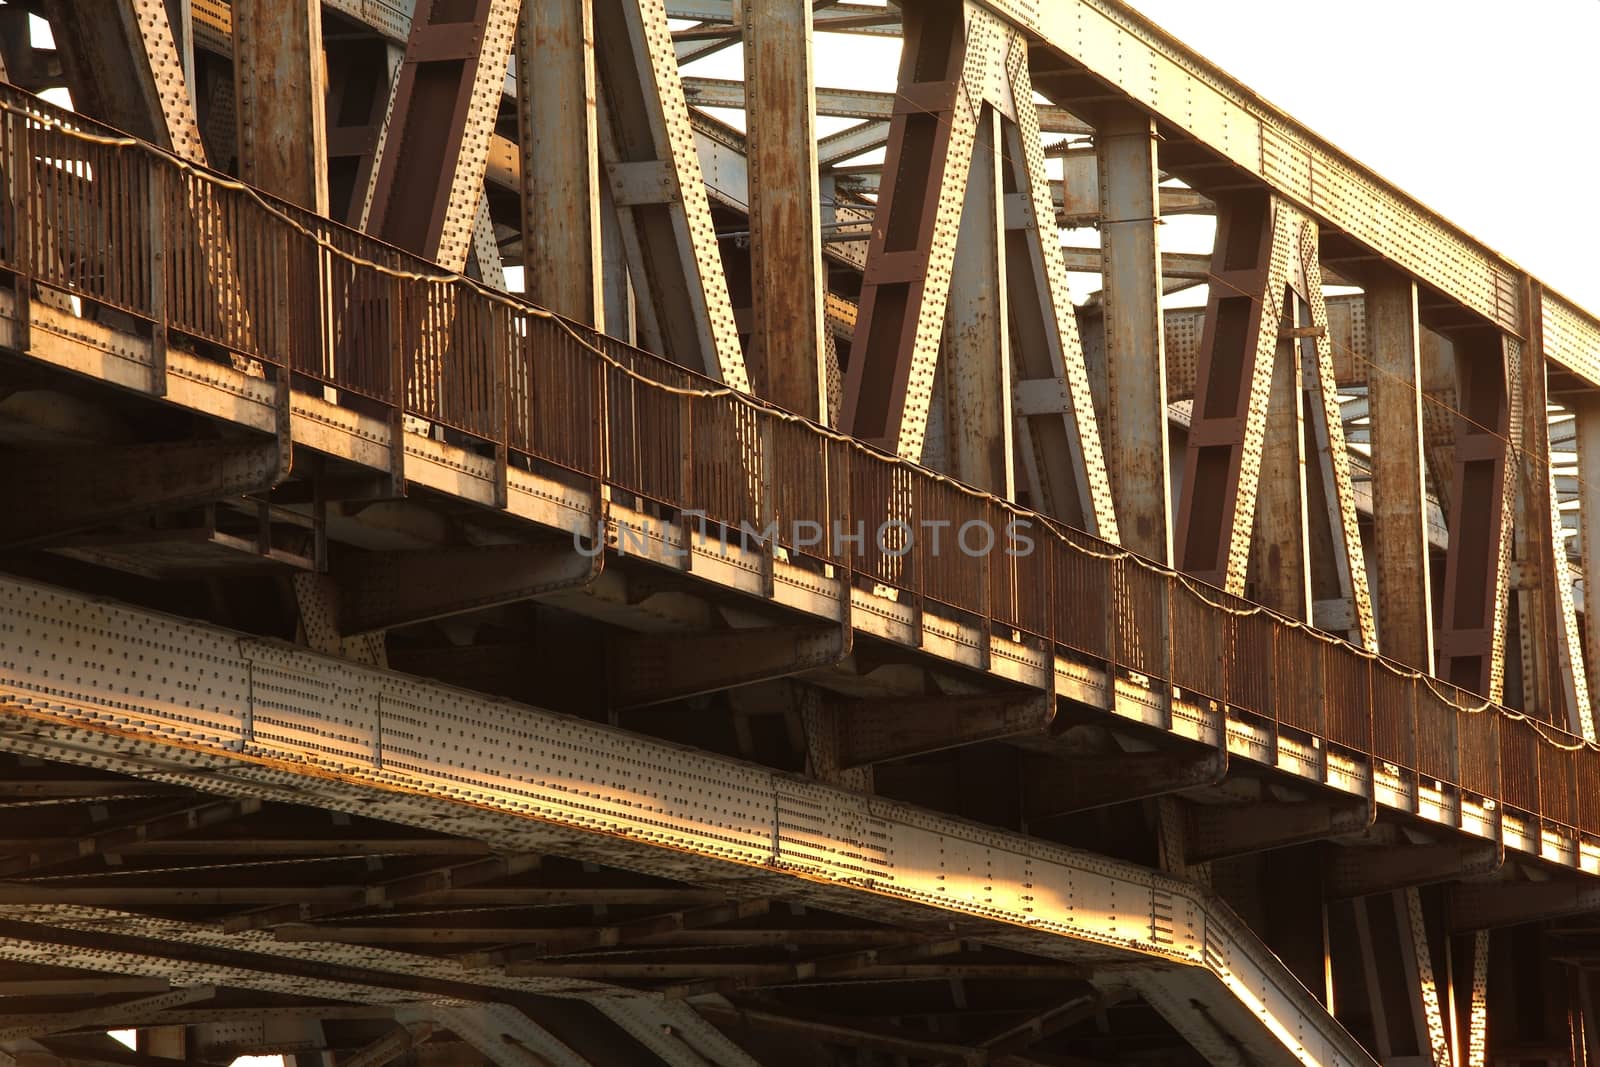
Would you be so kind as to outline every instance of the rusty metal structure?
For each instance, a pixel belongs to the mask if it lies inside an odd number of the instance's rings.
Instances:
[[[209,1067],[248,1054],[292,1056],[297,1067],[770,1067],[1161,1064],[1481,1067],[1600,1064],[1600,753],[1587,678],[1599,663],[1600,320],[1342,154],[1116,0],[13,0],[0,8],[0,906],[0,1061],[32,1067]],[[856,45],[899,52],[893,91],[818,84],[818,52]],[[1213,216],[1211,254],[1163,251],[1163,218]],[[1203,307],[1163,307],[1166,296],[1201,284]]]

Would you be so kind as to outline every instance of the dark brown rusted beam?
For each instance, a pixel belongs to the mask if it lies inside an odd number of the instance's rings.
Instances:
[[[1219,749],[1194,752],[1145,752],[1035,760],[1030,765],[1023,783],[1025,813],[1031,821],[1216,784],[1225,777],[1228,765],[1227,754]]]
[[[1372,847],[1343,847],[1334,849],[1325,874],[1325,892],[1329,899],[1350,898],[1433,884],[1497,871],[1504,863],[1503,845],[1483,844],[1439,844]]]
[[[1370,827],[1375,817],[1375,805],[1366,801],[1339,802],[1303,801],[1299,802],[1234,805],[1193,804],[1188,807],[1184,859],[1189,863],[1199,863],[1221,858],[1266,851],[1362,831]]]
[[[801,625],[724,630],[686,634],[630,634],[613,638],[608,644],[607,657],[611,706],[619,708],[641,706],[783,677],[836,663],[850,653],[849,634],[836,625]]]
[[[1004,693],[951,696],[934,695],[904,699],[849,701],[838,704],[835,709],[838,726],[839,763],[844,768],[912,756],[970,744],[1047,730],[1055,715],[1055,699],[1048,694]]]
[[[585,557],[568,542],[551,543],[502,545],[405,551],[352,553],[337,559],[334,573],[339,590],[339,622],[344,635],[365,633],[524,600],[555,591],[583,586],[597,578],[603,565],[603,553]]]

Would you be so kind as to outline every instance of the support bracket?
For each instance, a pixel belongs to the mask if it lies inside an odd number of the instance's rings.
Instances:
[[[1327,896],[1332,899],[1360,897],[1491,873],[1504,864],[1504,845],[1496,843],[1478,844],[1442,844],[1344,848],[1330,861],[1325,884]]]
[[[959,746],[1047,730],[1056,713],[1054,696],[1040,692],[950,696],[938,695],[903,699],[847,702],[835,706],[839,729],[840,765],[847,768],[938,751]]]
[[[561,542],[360,553],[341,560],[335,572],[340,588],[340,629],[346,637],[530,599],[557,591],[587,585],[598,578],[604,566],[604,552],[588,556]]]
[[[1217,784],[1227,775],[1228,757],[1224,749],[1210,749],[1197,752],[1148,752],[1106,756],[1100,755],[1043,761],[1024,781],[1024,812],[1030,821]]]
[[[29,507],[10,511],[0,522],[0,544],[10,547],[32,544],[137,515],[202,505],[224,498],[268,491],[288,477],[292,461],[290,440],[286,428],[275,437],[245,441],[198,440],[52,452],[7,464],[0,476],[0,489],[9,499],[29,501]]]
[[[823,624],[722,630],[683,634],[630,634],[611,639],[607,651],[611,706],[618,709],[649,705],[788,676],[840,662],[849,654],[852,642],[850,631],[836,624]]]
[[[1342,803],[1320,801],[1238,805],[1191,805],[1188,813],[1185,858],[1189,864],[1271,850],[1361,831],[1373,825],[1376,813],[1375,804],[1371,800]]]

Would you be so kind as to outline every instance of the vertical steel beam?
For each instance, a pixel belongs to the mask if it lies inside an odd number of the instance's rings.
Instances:
[[[76,107],[85,113],[169,149],[189,161],[204,165],[207,161],[179,43],[173,32],[165,0],[121,0],[91,4],[53,0],[45,7],[54,28]]]
[[[954,248],[988,67],[1002,31],[988,14],[951,0],[937,0],[906,9],[904,41],[889,142],[863,279],[859,314],[846,381],[842,425],[848,432],[906,457],[920,457],[950,285]]]
[[[595,23],[606,30],[596,36],[596,63],[602,95],[599,119],[600,147],[628,255],[641,335],[677,363],[705,372],[734,388],[749,389],[748,377],[663,0],[593,0]]]
[[[1244,595],[1273,372],[1291,259],[1298,259],[1299,215],[1288,206],[1265,195],[1247,194],[1219,201],[1219,222],[1212,261],[1213,276],[1197,369],[1194,404],[1177,525],[1176,546],[1178,567],[1238,595]]]
[[[1520,366],[1520,343],[1491,330],[1474,330],[1454,337],[1460,411],[1456,421],[1454,486],[1451,493],[1450,539],[1438,647],[1441,675],[1453,683],[1498,701],[1502,698],[1505,640],[1504,627],[1509,564],[1510,526],[1505,520],[1508,508],[1507,441],[1510,430],[1509,374]]]
[[[1028,473],[1030,505],[1108,540],[1119,540],[1119,531],[1086,362],[1055,221],[1054,201],[1046,169],[1025,37],[1012,35],[1006,61],[1007,95],[1016,123],[1006,128],[1007,194],[1006,272],[1008,310],[1017,389],[1027,391],[1027,404],[1017,406],[1017,449]]]
[[[1365,295],[1367,333],[1373,366],[1368,376],[1373,473],[1373,523],[1381,651],[1388,656],[1424,672],[1433,672],[1433,619],[1426,514],[1420,335],[1416,284],[1407,276],[1385,273],[1369,279]]]
[[[1110,107],[1097,118],[1095,138],[1100,208],[1107,390],[1106,460],[1115,495],[1122,544],[1164,564],[1172,558],[1164,332],[1161,305],[1162,285],[1158,235],[1159,219],[1157,149],[1154,123],[1149,115],[1133,107]]]
[[[377,166],[368,232],[458,272],[466,266],[483,189],[490,138],[497,120],[519,5],[516,0],[418,0]]]
[[[821,422],[827,418],[823,302],[824,280],[819,211],[811,0],[744,0],[742,7],[744,39],[752,302],[750,367],[753,391],[786,408]]]
[[[1001,176],[1003,137],[999,112],[987,107],[979,123],[953,266],[945,365],[941,369],[948,390],[947,430],[950,473],[968,483],[1010,499],[1015,495],[1012,441],[1011,353],[1007,326],[1004,204]]]
[[[329,213],[326,130],[327,82],[322,40],[321,0],[233,0],[232,24],[239,175],[246,182],[322,215]]]
[[[521,157],[522,227],[525,291],[528,299],[579,322],[604,329],[606,309],[602,278],[601,217],[594,18],[591,0],[532,0],[523,4],[516,41],[518,127]]]

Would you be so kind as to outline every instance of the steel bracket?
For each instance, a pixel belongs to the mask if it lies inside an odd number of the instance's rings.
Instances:
[[[365,633],[530,599],[557,591],[585,586],[599,578],[604,566],[604,552],[587,555],[566,544],[539,543],[353,554],[339,561],[334,573],[340,589],[340,631],[346,635]]]

